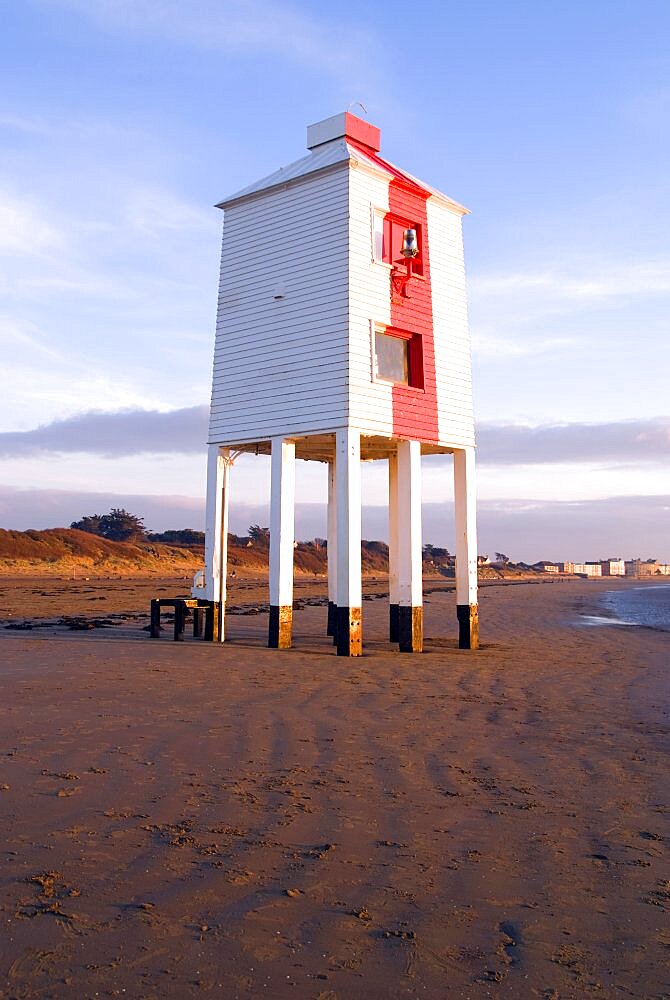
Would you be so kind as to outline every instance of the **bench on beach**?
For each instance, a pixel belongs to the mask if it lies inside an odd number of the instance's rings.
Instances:
[[[159,640],[161,632],[161,609],[165,607],[174,608],[174,641],[184,641],[186,622],[190,611],[192,615],[193,625],[193,637],[213,642],[218,635],[219,625],[219,603],[200,598],[160,598],[151,600],[150,611],[150,638]]]

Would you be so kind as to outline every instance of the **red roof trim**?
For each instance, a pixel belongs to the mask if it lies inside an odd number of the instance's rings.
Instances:
[[[376,165],[382,167],[385,171],[389,172],[400,185],[407,190],[427,198],[431,196],[431,192],[420,185],[410,176],[405,174],[396,167],[386,161],[375,153],[371,152],[369,147],[350,137],[347,137],[348,142],[359,152],[365,156]]]

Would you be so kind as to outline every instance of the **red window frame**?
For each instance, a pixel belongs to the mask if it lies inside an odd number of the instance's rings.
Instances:
[[[408,331],[395,327],[377,325],[374,330],[388,336],[408,341],[408,381],[406,385],[402,382],[394,383],[395,385],[424,390],[423,340],[420,334]]]
[[[413,274],[422,276],[424,271],[422,249],[423,249],[422,226],[394,214],[389,213],[384,217],[383,230],[383,262],[393,265],[401,263],[406,266],[408,259],[402,255],[401,250],[404,230],[412,228],[416,231],[418,254],[415,258],[409,258]]]

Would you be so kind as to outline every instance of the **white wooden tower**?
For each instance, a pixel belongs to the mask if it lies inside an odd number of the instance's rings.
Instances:
[[[473,408],[461,222],[467,209],[380,157],[380,130],[350,113],[342,113],[307,128],[308,155],[219,203],[225,212],[209,438],[204,596],[220,605],[218,637],[223,640],[230,469],[235,452],[271,454],[270,579],[269,645],[284,648],[291,645],[293,582],[295,458],[326,462],[329,466],[328,525],[329,625],[340,655],[360,655],[362,649],[361,588],[361,460],[387,460],[389,472],[390,636],[405,652],[422,650],[421,454],[452,453],[454,457],[456,544],[456,584],[460,647],[478,647]]]

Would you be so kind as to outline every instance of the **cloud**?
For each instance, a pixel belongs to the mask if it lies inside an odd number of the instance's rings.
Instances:
[[[115,413],[87,412],[41,426],[33,430],[0,434],[0,457],[25,457],[41,453],[88,453],[110,458],[132,455],[170,453],[195,453],[204,451],[207,434],[209,409],[205,406],[198,406],[165,412],[150,410],[126,409]]]
[[[126,122],[112,122],[106,119],[83,114],[71,108],[67,112],[57,116],[52,112],[48,116],[31,111],[25,114],[17,114],[13,111],[0,110],[0,129],[22,133],[32,137],[51,140],[56,139],[69,141],[76,140],[90,144],[93,138],[97,142],[106,141],[127,144],[131,141],[138,139],[138,131]]]
[[[658,418],[654,420],[636,420],[602,423],[571,423],[535,426],[523,426],[511,424],[482,424],[477,427],[479,461],[490,465],[514,465],[572,463],[611,463],[670,462],[670,418]]]
[[[526,358],[553,356],[565,362],[577,351],[583,352],[586,345],[605,344],[611,353],[613,336],[619,329],[624,331],[623,345],[628,344],[640,321],[638,314],[626,317],[626,311],[654,309],[670,295],[670,258],[616,260],[597,254],[587,255],[565,257],[546,255],[546,266],[539,270],[535,262],[520,262],[514,270],[474,272],[468,280],[473,351],[479,366]],[[655,341],[652,334],[646,346],[653,349]],[[594,323],[594,313],[602,314]]]
[[[635,261],[573,261],[569,267],[556,262],[552,267],[539,271],[528,268],[518,272],[506,272],[475,275],[468,281],[471,291],[475,297],[509,297],[516,299],[520,296],[541,297],[547,304],[561,302],[575,304],[600,303],[607,300],[654,294],[667,294],[670,290],[670,259]]]
[[[46,344],[42,333],[37,325],[26,321],[21,323],[16,321],[11,317],[0,314],[0,347],[5,355],[9,352],[17,351],[22,354],[28,354],[32,357],[41,360],[47,359],[52,362],[60,362],[63,356]]]
[[[584,559],[654,557],[662,561],[670,561],[670,539],[663,527],[667,523],[670,510],[670,496],[631,496],[573,501],[528,501],[524,500],[486,501],[478,503],[478,532],[480,552],[506,551],[513,559],[531,562],[541,559],[580,561]],[[439,530],[439,510],[424,512],[425,534]]]
[[[3,393],[0,402],[0,427],[18,429],[93,407],[103,410],[131,406],[164,408],[183,405],[204,395],[211,371],[211,347],[216,304],[221,213],[198,205],[170,190],[170,186],[128,176],[121,169],[109,184],[107,159],[81,178],[65,177],[68,188],[74,179],[79,184],[77,198],[49,197],[33,193],[39,187],[24,178],[20,188],[0,181],[0,335]],[[62,191],[63,177],[52,181]],[[101,188],[107,196],[100,202]]]
[[[167,190],[152,186],[139,186],[128,192],[123,212],[124,222],[132,232],[141,234],[154,238],[163,238],[167,231],[179,235],[180,240],[184,241],[186,235],[200,239],[203,234],[220,225],[220,219],[211,209],[190,204]]]
[[[89,453],[108,458],[144,454],[194,454],[203,452],[208,432],[208,406],[202,405],[167,411],[139,409],[126,409],[115,412],[85,412],[26,431],[0,433],[0,456],[6,458],[27,457],[41,453]],[[533,426],[485,423],[478,426],[478,461],[493,466],[590,463],[638,464],[642,462],[670,462],[670,417],[650,420],[635,420],[605,423],[573,423]]]
[[[503,336],[498,333],[485,333],[475,330],[472,335],[472,344],[473,354],[487,361],[497,361],[501,359],[551,355],[573,349],[576,342],[574,338],[568,337],[547,337],[535,340],[528,338],[516,340],[510,337]]]
[[[162,401],[159,394],[147,388],[144,380],[145,372],[140,370],[135,377],[129,366],[115,373],[93,360],[80,350],[72,350],[53,336],[53,332],[39,326],[26,320],[16,321],[10,316],[0,314],[0,379],[3,385],[2,400],[5,426],[24,427],[32,414],[51,410],[59,414],[80,412],[82,407],[137,408],[149,405],[160,406]],[[36,448],[28,443],[28,449],[25,453],[19,444],[8,442],[6,456],[21,457],[44,452],[50,448]]]
[[[150,530],[166,530],[177,525],[202,529],[204,522],[204,504],[202,500],[184,496],[157,496],[118,492],[94,492],[51,489],[39,490],[23,489],[7,486],[0,486],[0,522],[3,527],[17,530],[42,529],[52,527],[66,527],[74,520],[95,513],[103,513],[114,507],[123,507],[145,518],[145,523]]]
[[[42,119],[32,116],[24,116],[8,113],[0,113],[0,128],[4,128],[39,136],[51,136],[55,134],[56,130]]]
[[[39,206],[31,200],[5,191],[0,191],[0,255],[42,256],[46,252],[52,253],[61,250],[64,244],[63,234],[58,229],[47,221]]]
[[[670,538],[660,530],[670,515],[670,495],[652,497],[638,496],[616,497],[574,502],[543,502],[523,500],[481,501],[478,505],[479,552],[491,554],[496,551],[506,551],[513,559],[533,562],[542,559],[580,561],[584,559],[650,557],[670,562]],[[182,496],[161,496],[125,493],[94,493],[60,490],[24,490],[0,486],[0,521],[3,526],[20,530],[65,526],[85,514],[102,513],[113,507],[123,507],[142,517],[151,530],[188,527],[202,530],[204,526],[204,500]],[[423,504],[424,541],[453,548],[453,504]],[[326,505],[298,503],[296,507],[296,536],[302,540],[324,536],[326,529]],[[230,514],[230,530],[241,534],[253,523],[268,524],[268,509],[266,505],[240,502],[233,496]],[[387,539],[388,511],[382,507],[364,507],[363,512],[363,537]]]
[[[337,20],[327,21],[289,4],[270,0],[191,0],[186,4],[181,0],[45,0],[52,5],[63,7],[92,21],[104,29],[136,34],[158,36],[205,49],[218,49],[248,53],[268,53],[290,60],[298,59],[305,64],[319,69],[339,72],[356,67],[365,50],[361,34],[349,23],[345,26]]]
[[[5,258],[0,280],[14,297],[31,301],[34,292],[44,289],[115,299],[143,299],[170,291],[179,282],[179,292],[194,287],[195,268],[185,274],[183,258],[185,249],[200,262],[204,257],[203,246],[215,248],[219,237],[220,216],[211,208],[193,204],[163,186],[137,181],[107,191],[106,214],[85,205],[77,212],[54,212],[51,207],[21,193],[0,189],[0,256]],[[211,267],[214,271],[217,253],[213,251]],[[138,269],[136,260],[143,259],[143,267]],[[151,265],[145,263],[143,255],[148,255]]]

